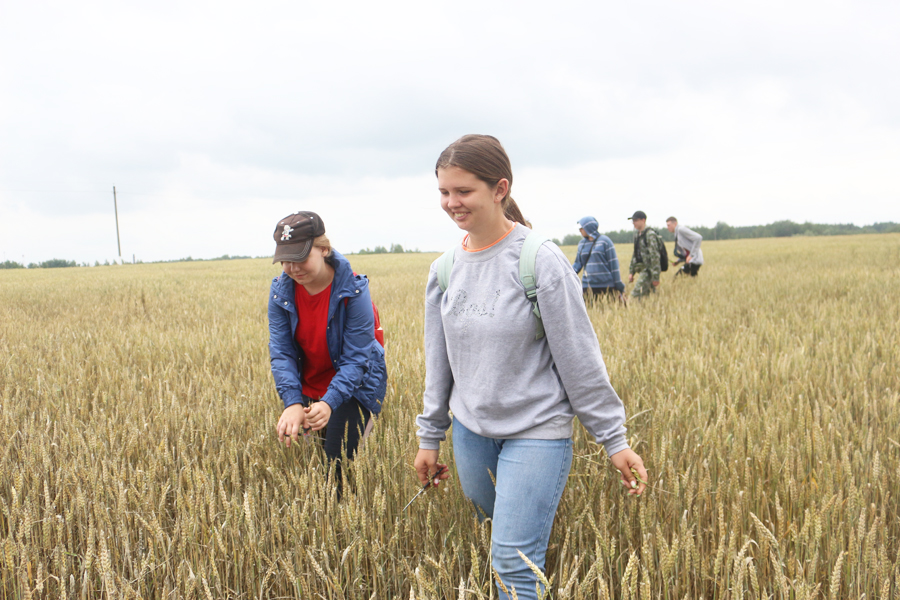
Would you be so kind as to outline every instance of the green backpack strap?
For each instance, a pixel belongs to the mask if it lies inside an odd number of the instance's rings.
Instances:
[[[449,284],[450,277],[455,257],[455,246],[453,248],[447,251],[438,258],[436,264],[437,279],[442,293],[445,292]]]
[[[548,238],[542,237],[530,231],[524,242],[519,260],[519,277],[525,289],[525,295],[534,307],[532,311],[536,320],[536,340],[543,338],[545,334],[537,299],[535,271],[537,253],[539,249]],[[445,292],[449,284],[450,276],[455,258],[455,247],[442,254],[436,261],[436,272],[438,283],[442,292]]]
[[[538,235],[531,231],[525,238],[519,260],[519,278],[525,289],[525,294],[528,300],[532,303],[533,309],[532,311],[536,320],[536,332],[535,339],[538,340],[544,337],[544,329],[537,299],[535,270],[536,262],[536,256],[539,249],[547,239]]]

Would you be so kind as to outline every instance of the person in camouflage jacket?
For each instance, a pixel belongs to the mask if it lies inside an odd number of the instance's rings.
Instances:
[[[642,211],[636,211],[631,218],[635,230],[634,237],[634,251],[629,268],[629,283],[634,281],[637,274],[637,280],[630,295],[635,298],[640,298],[655,292],[659,284],[660,274],[660,260],[659,247],[662,241],[655,230],[646,226],[646,214]]]

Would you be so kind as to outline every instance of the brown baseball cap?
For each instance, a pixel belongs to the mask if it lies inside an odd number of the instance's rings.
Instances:
[[[316,213],[307,211],[298,211],[285,217],[278,222],[273,235],[276,243],[276,251],[273,259],[273,263],[284,261],[293,262],[304,262],[307,258],[313,245],[313,240],[317,237],[325,234],[324,223]]]

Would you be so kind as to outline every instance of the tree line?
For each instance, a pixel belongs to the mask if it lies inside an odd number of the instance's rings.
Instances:
[[[714,227],[694,226],[690,228],[700,234],[706,240],[719,240],[803,236],[851,235],[877,233],[900,233],[900,223],[890,222],[881,222],[863,226],[848,224],[818,224],[809,222],[798,223],[788,220],[781,220],[766,225],[744,226],[732,226],[720,220]],[[28,263],[27,268],[38,268],[89,267],[88,263],[80,264],[62,259],[53,259],[39,263]],[[400,244],[391,244],[389,248],[382,246],[375,246],[374,251],[367,248],[361,250],[356,254],[381,254],[421,252],[417,250],[404,250]],[[615,243],[631,243],[633,239],[633,229],[604,232]],[[577,245],[582,238],[580,234],[567,234],[562,240],[553,237],[553,242],[560,246]],[[189,256],[178,260],[153,262],[179,262],[205,260],[224,260],[252,258],[248,256],[234,256],[224,255],[214,259],[196,259]],[[24,264],[8,260],[0,264],[0,269],[26,268]],[[665,241],[674,241],[674,236],[664,227],[657,229]],[[102,266],[97,260],[93,266]],[[106,260],[103,265],[110,265]]]
[[[798,223],[788,220],[782,220],[765,225],[743,226],[732,226],[720,220],[714,227],[688,226],[694,231],[700,234],[706,240],[718,240],[805,236],[851,235],[875,233],[900,233],[900,223],[890,222],[883,222],[862,226],[850,224],[818,224],[809,222]],[[604,233],[615,243],[632,243],[634,229],[623,229]],[[576,245],[582,238],[580,234],[568,234],[561,240],[552,240],[559,245]],[[663,226],[657,230],[665,241],[674,241],[674,236]]]
[[[391,244],[389,248],[385,248],[384,246],[375,246],[374,250],[370,250],[368,247],[364,249],[359,250],[356,254],[364,255],[369,254],[405,253],[416,253],[421,252],[417,249],[413,250],[410,249],[404,250],[400,244]]]
[[[80,264],[75,261],[68,261],[64,259],[52,259],[38,263],[29,263],[27,266],[21,263],[8,260],[0,263],[0,269],[15,269],[26,268],[30,269],[41,268],[89,267],[93,265],[86,262]],[[249,259],[254,257],[248,256],[228,255],[226,254],[218,257],[208,259],[187,257],[178,259],[154,261],[149,261],[149,264],[158,263],[189,262],[198,261],[213,261],[243,259]],[[96,260],[93,266],[111,266],[111,263],[107,259],[102,263]],[[133,264],[144,264],[143,260],[136,260]],[[113,261],[113,265],[119,264]]]

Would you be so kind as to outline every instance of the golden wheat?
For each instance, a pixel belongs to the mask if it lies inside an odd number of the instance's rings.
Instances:
[[[267,285],[277,269],[263,260],[0,272],[0,593],[2,597],[373,598],[496,598],[489,558],[489,525],[479,525],[457,485],[442,486],[401,511],[419,487],[410,465],[416,448],[414,419],[420,407],[424,377],[422,304],[428,265],[437,255],[350,256],[354,269],[369,275],[386,332],[390,379],[384,412],[346,477],[344,499],[338,503],[320,448],[311,443],[279,447],[273,434],[280,407],[267,364]],[[607,460],[581,428],[576,428],[573,470],[558,513],[546,565],[553,598],[824,598],[897,598],[900,569],[900,369],[900,235],[705,242],[706,265],[697,279],[675,279],[668,272],[656,297],[626,307],[595,304],[589,310],[614,385],[627,405],[630,443],[648,462],[651,488],[642,498],[627,498]],[[631,255],[626,244],[618,249],[624,269]]]

